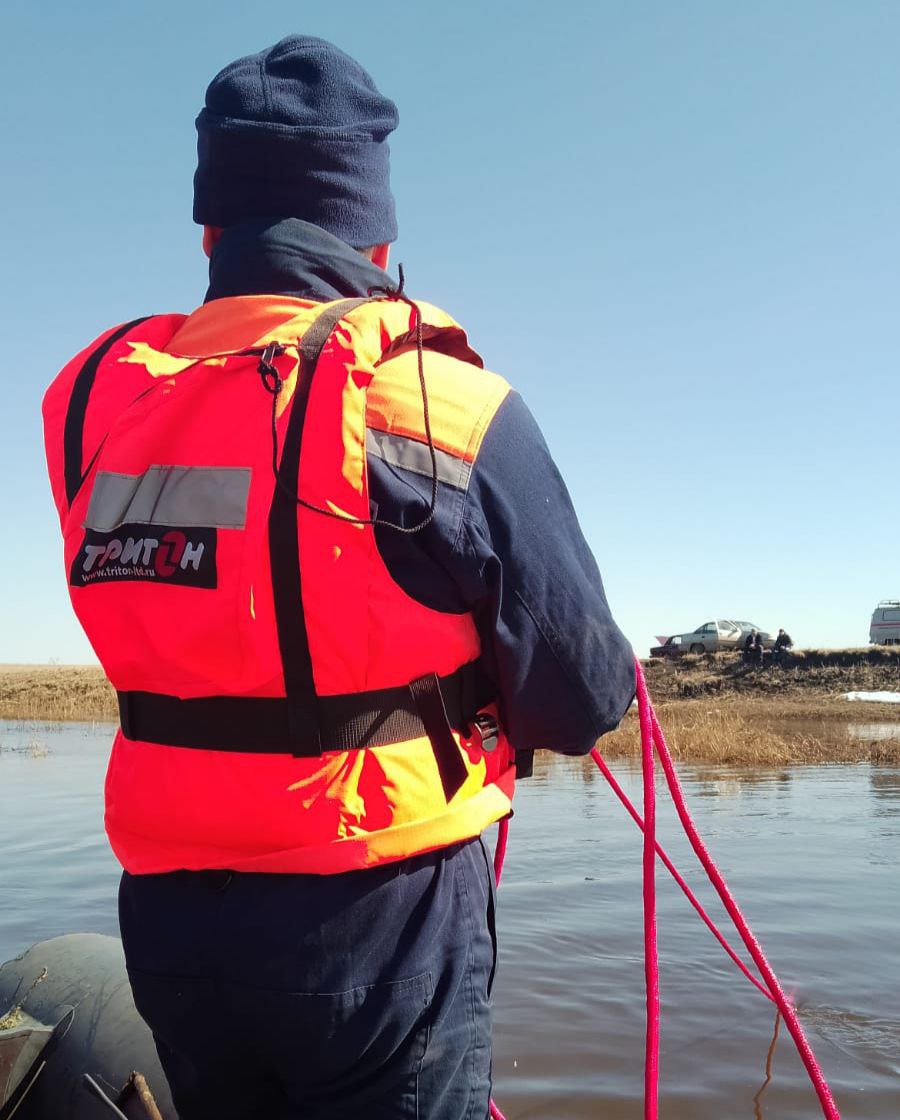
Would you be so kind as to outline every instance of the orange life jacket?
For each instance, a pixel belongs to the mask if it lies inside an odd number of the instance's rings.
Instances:
[[[472,615],[439,612],[417,603],[394,582],[377,549],[367,486],[367,453],[462,486],[487,428],[509,387],[500,377],[483,371],[461,328],[442,312],[420,303],[432,448],[428,443],[416,351],[415,312],[399,300],[347,300],[324,304],[284,297],[243,296],[212,301],[189,316],[156,316],[114,329],[68,364],[47,391],[44,410],[48,465],[65,541],[65,557],[73,606],[119,698],[121,726],[114,743],[106,783],[106,827],[115,854],[132,874],[191,869],[332,873],[393,861],[473,837],[510,811],[514,780],[513,753],[496,723],[493,689],[479,665],[480,643]]]

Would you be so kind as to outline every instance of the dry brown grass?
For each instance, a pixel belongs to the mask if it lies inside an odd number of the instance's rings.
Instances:
[[[841,694],[819,694],[811,691],[784,696],[772,695],[757,696],[744,694],[719,697],[710,697],[696,702],[712,709],[727,706],[728,710],[744,714],[751,721],[755,720],[795,722],[800,721],[816,722],[879,723],[900,722],[900,703],[863,702],[846,700]]]
[[[63,721],[114,721],[119,719],[115,694],[99,667],[83,666],[56,666],[0,665],[0,718],[13,719]]]
[[[859,703],[843,700],[837,692],[822,692],[813,684],[784,691],[731,691],[707,692],[694,699],[671,699],[673,689],[658,687],[664,672],[648,673],[652,696],[657,700],[660,720],[675,758],[713,764],[764,767],[814,763],[871,761],[886,764],[900,764],[900,738],[878,740],[853,737],[848,726],[900,722],[900,705]],[[0,718],[61,721],[116,721],[118,717],[115,695],[98,666],[0,666]],[[630,712],[619,731],[604,737],[600,747],[608,757],[638,757],[639,737],[636,713]],[[692,671],[707,675],[732,663],[732,659],[696,667],[683,666],[678,680],[690,679]],[[673,684],[667,668],[666,683]]]
[[[771,767],[808,764],[872,762],[889,765],[900,765],[900,738],[877,739],[855,736],[850,729],[851,723],[860,727],[898,720],[897,705],[864,705],[847,702],[819,706],[809,703],[772,702],[765,697],[749,699],[728,697],[716,700],[692,700],[664,702],[657,707],[658,716],[672,754],[677,760],[752,767]],[[601,739],[600,747],[606,757],[637,757],[641,749],[638,718],[634,711],[629,713],[619,730]]]

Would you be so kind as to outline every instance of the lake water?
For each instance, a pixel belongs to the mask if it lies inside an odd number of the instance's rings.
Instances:
[[[900,770],[865,765],[758,771],[681,767],[685,788],[698,824],[786,988],[794,993],[805,1027],[846,1120],[898,1120],[900,1101]],[[642,1099],[643,995],[640,837],[591,761],[547,757],[539,759],[535,777],[520,784],[500,900],[501,959],[496,983],[495,1096],[510,1120],[639,1119]],[[117,869],[102,832],[101,800],[109,727],[0,723],[0,962],[40,939],[73,930],[115,931]],[[821,1115],[784,1027],[775,1048],[771,1082],[758,1100],[774,1025],[772,1007],[735,969],[661,868],[658,882],[662,1004],[661,1115],[668,1120],[801,1120]],[[712,898],[660,787],[659,837],[704,902]],[[631,797],[640,803],[640,771],[620,763],[613,769]],[[722,909],[712,900],[709,909],[718,921]]]

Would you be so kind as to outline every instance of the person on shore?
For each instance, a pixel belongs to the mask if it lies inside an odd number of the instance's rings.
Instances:
[[[748,664],[754,660],[754,645],[757,634],[755,629],[749,632],[746,636],[743,645],[743,663]]]
[[[773,661],[780,662],[787,660],[788,651],[793,648],[793,642],[790,636],[783,628],[780,627],[773,646]]]
[[[757,631],[753,631],[753,635],[751,649],[751,662],[760,668],[763,666],[765,649],[762,634]]]
[[[496,962],[493,880],[483,830],[510,813],[515,773],[526,774],[535,748],[582,755],[627,712],[635,690],[633,654],[609,610],[598,570],[542,435],[521,399],[502,378],[484,370],[463,329],[445,312],[412,297],[385,272],[397,232],[386,145],[398,112],[359,64],[325,40],[295,35],[227,66],[212,80],[199,118],[193,214],[210,260],[207,299],[197,311],[140,318],[105,332],[65,366],[44,397],[45,442],[73,606],[118,694],[120,718],[106,781],[106,828],[123,870],[118,913],[136,1007],[152,1029],[180,1120],[231,1120],[417,1117],[438,1120],[488,1117],[491,1076],[490,997]]]

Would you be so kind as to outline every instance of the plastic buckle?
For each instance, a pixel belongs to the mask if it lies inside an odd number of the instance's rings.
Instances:
[[[496,719],[488,713],[478,713],[472,721],[473,726],[477,728],[481,737],[481,748],[488,753],[492,752],[496,749],[499,738],[499,726]]]

